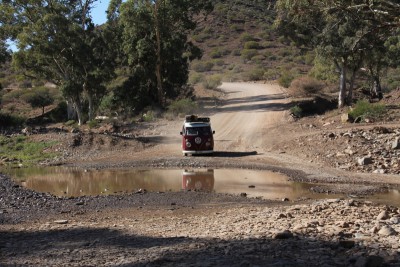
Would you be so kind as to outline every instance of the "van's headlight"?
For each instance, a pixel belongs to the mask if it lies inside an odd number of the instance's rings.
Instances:
[[[206,142],[206,146],[210,146],[212,144],[210,142]]]
[[[190,148],[191,147],[191,143],[187,141],[186,143],[186,147]]]

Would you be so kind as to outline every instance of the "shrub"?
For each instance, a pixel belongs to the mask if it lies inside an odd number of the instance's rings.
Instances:
[[[87,122],[87,124],[89,127],[90,128],[96,128],[98,125],[99,124],[97,120],[91,120]]]
[[[46,105],[47,106],[53,104],[55,99],[54,98],[52,94],[51,96],[49,89],[45,87],[37,87],[32,89],[23,96],[24,100],[31,105],[32,108],[42,108],[42,116],[44,113]]]
[[[190,99],[187,98],[183,99],[177,100],[171,103],[168,107],[168,111],[176,115],[183,114],[193,114],[198,108],[198,107],[197,103]]]
[[[285,71],[281,73],[281,75],[278,80],[278,84],[282,86],[282,87],[289,88],[293,79],[294,79],[293,75],[288,72],[289,71]]]
[[[211,71],[214,65],[212,62],[204,62],[200,61],[202,62],[197,62],[193,63],[192,68],[197,72],[202,72]]]
[[[216,74],[214,75],[208,76],[203,79],[203,86],[207,89],[217,89],[222,83],[222,79],[220,75]]]
[[[324,88],[325,84],[324,83],[313,78],[308,76],[305,76],[294,79],[291,83],[290,88],[294,93],[295,95],[296,93],[303,94],[312,94],[316,93]]]
[[[222,57],[222,53],[221,52],[218,48],[214,48],[210,53],[210,57],[213,58],[218,58]]]
[[[302,109],[297,105],[290,108],[290,110],[291,114],[296,117],[299,118],[302,116]]]
[[[255,49],[243,49],[241,52],[241,57],[245,60],[251,60],[254,56],[258,55],[258,51]]]
[[[242,34],[241,33],[240,40],[243,42],[254,41],[254,40],[253,36],[246,32]]]
[[[5,113],[0,113],[0,127],[17,127],[21,126],[25,123],[26,119],[22,117],[17,116]]]
[[[249,71],[244,74],[243,75],[243,79],[246,81],[255,81],[262,80],[264,76],[264,69],[260,68],[256,68]]]
[[[249,41],[245,43],[244,46],[245,49],[260,49],[261,47],[258,42],[254,41]]]
[[[191,73],[189,77],[189,83],[193,85],[196,84],[200,83],[202,80],[203,79],[203,75],[199,73]]]
[[[382,104],[377,103],[373,104],[369,103],[369,101],[365,100],[359,100],[355,105],[353,109],[349,112],[349,116],[355,120],[360,119],[361,121],[365,121],[367,119],[377,119],[381,118],[385,113],[386,115],[386,109],[384,105]]]

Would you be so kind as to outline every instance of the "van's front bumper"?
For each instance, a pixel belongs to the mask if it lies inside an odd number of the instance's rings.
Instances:
[[[199,151],[191,150],[183,150],[182,153],[184,155],[190,154],[193,155],[209,154],[213,154],[214,151],[212,150],[197,150]]]

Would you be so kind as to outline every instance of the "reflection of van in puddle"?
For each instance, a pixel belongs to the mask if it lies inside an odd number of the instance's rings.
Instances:
[[[214,170],[184,170],[182,176],[182,188],[183,190],[187,190],[202,191],[209,192],[213,191],[214,185]]]
[[[182,129],[180,133],[182,136],[182,152],[184,156],[191,154],[213,154],[214,144],[213,135],[216,131],[212,131],[209,117],[198,117],[194,115],[186,116]]]

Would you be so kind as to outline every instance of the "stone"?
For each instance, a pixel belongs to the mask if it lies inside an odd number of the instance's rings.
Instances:
[[[392,143],[392,149],[400,149],[400,139],[398,138],[396,138]]]
[[[344,123],[351,122],[351,118],[348,113],[345,113],[341,115],[341,122]]]
[[[286,231],[276,233],[274,236],[274,239],[286,239],[293,238],[294,235],[288,230],[284,230]]]
[[[396,232],[392,227],[388,226],[384,226],[379,230],[378,235],[385,236],[397,235],[396,234]]]
[[[362,166],[372,164],[372,158],[369,156],[365,156],[367,157],[358,158],[357,161],[358,165]]]
[[[54,223],[59,224],[68,224],[69,221],[67,220],[57,220],[55,221],[54,222]]]
[[[383,211],[377,216],[377,220],[385,220],[389,219],[389,215],[387,211]]]

